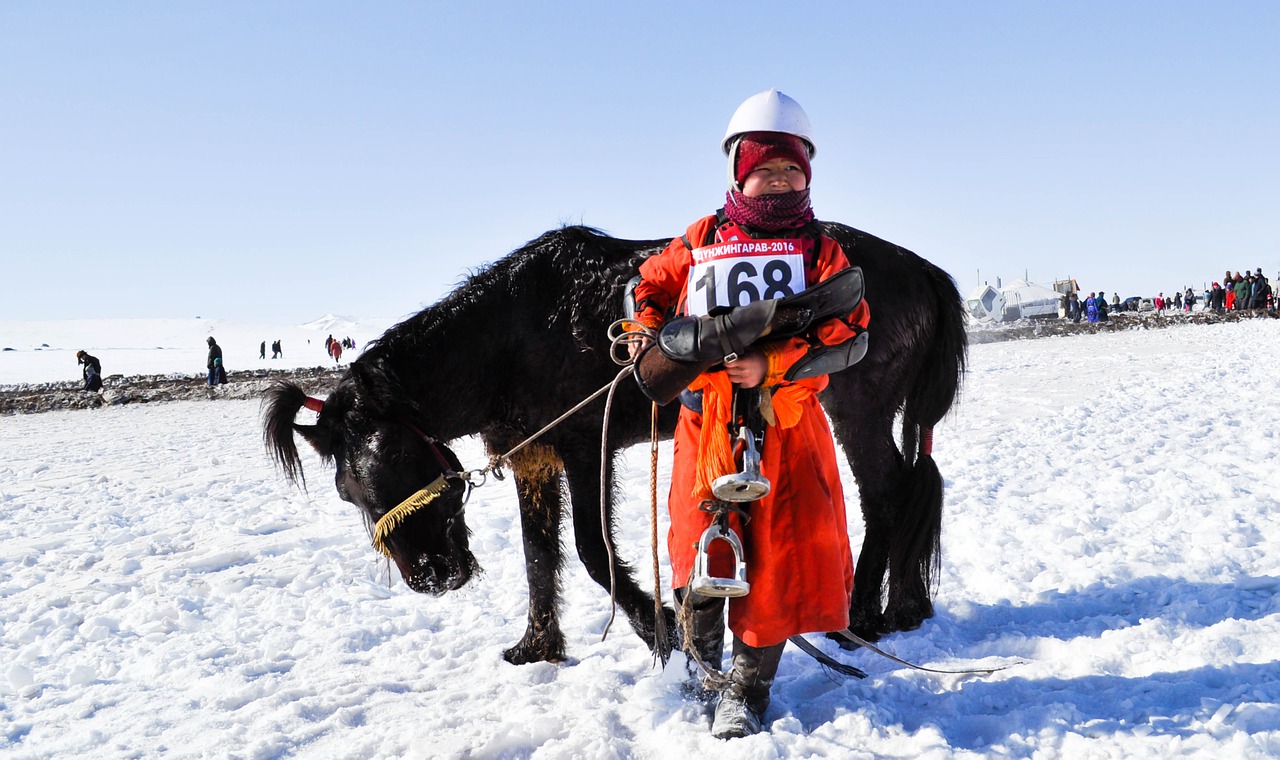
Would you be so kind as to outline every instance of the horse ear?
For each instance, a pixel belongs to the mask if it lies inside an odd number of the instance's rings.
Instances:
[[[333,458],[332,436],[329,430],[318,425],[294,425],[295,431],[305,439],[322,458],[327,460]]]
[[[398,379],[379,364],[361,362],[352,364],[349,370],[358,390],[357,395],[358,402],[367,410],[379,415],[385,415],[396,405],[397,400],[405,396],[399,385]]]

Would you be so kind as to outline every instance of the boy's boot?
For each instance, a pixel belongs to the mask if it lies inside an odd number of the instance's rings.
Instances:
[[[723,657],[725,625],[724,614],[725,599],[690,592],[686,586],[675,590],[676,605],[683,605],[687,595],[692,594],[690,601],[692,616],[691,642],[695,651],[708,668],[718,671],[721,667]],[[702,687],[700,670],[690,661],[692,681],[689,690],[689,696],[708,702],[714,694]]]
[[[733,640],[733,659],[728,684],[717,707],[712,727],[712,734],[717,738],[726,739],[747,736],[760,732],[763,727],[763,716],[770,702],[769,693],[779,665],[785,642],[762,648],[748,646],[735,636]]]

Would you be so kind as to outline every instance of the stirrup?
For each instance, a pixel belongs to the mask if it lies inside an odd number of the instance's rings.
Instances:
[[[712,492],[717,499],[730,502],[745,502],[757,500],[767,495],[771,489],[771,482],[760,473],[760,456],[755,443],[755,436],[746,425],[741,425],[738,436],[744,442],[743,457],[743,471],[716,478],[712,484]]]
[[[723,526],[718,521],[712,523],[702,534],[695,559],[693,575],[690,582],[691,591],[705,596],[731,598],[745,596],[750,592],[750,584],[746,579],[746,565],[744,560],[742,543],[737,534],[731,529]],[[709,564],[708,548],[713,540],[725,540],[734,552],[735,562],[734,578],[711,577],[708,570]]]

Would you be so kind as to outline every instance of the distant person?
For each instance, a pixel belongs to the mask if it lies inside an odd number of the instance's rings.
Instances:
[[[1163,316],[1163,313],[1165,306],[1164,296],[1162,291],[1159,291],[1154,301],[1154,306],[1157,316]]]
[[[1109,320],[1109,311],[1104,291],[1099,291],[1097,299],[1098,315],[1098,321],[1105,322]]]
[[[227,383],[226,373],[223,364],[223,355],[222,350],[213,337],[209,336],[207,339],[209,350],[207,362],[208,376],[208,385],[211,387],[218,385]]]
[[[1225,297],[1226,291],[1219,283],[1215,281],[1212,286],[1207,304],[1207,308],[1212,308],[1215,312],[1220,314],[1224,311],[1225,305]]]
[[[325,342],[325,350],[327,354],[332,355],[332,351],[331,347],[334,342],[334,337],[330,334],[327,338]]]
[[[1079,323],[1081,316],[1081,306],[1077,291],[1072,291],[1068,297],[1066,308],[1066,315],[1069,320],[1074,323]]]
[[[1094,323],[1098,323],[1098,311],[1096,293],[1092,292],[1085,301],[1084,309],[1087,322]]]
[[[336,363],[340,363],[340,361],[343,351],[342,343],[337,340],[332,340],[329,345],[329,352]]]
[[[260,345],[260,359],[266,359],[266,342],[262,341]]]
[[[103,387],[100,362],[97,358],[80,349],[76,355],[78,364],[82,365],[82,375],[84,383],[82,391],[99,392]]]
[[[1250,309],[1261,309],[1265,307],[1266,303],[1266,280],[1261,274],[1261,268],[1257,272],[1253,277],[1251,288],[1251,298]]]

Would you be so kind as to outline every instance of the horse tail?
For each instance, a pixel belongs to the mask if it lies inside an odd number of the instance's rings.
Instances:
[[[923,585],[921,598],[929,599],[936,585],[941,563],[941,532],[943,497],[943,478],[931,454],[933,428],[948,412],[956,399],[966,364],[967,344],[962,301],[953,279],[941,269],[927,265],[931,289],[932,333],[925,336],[926,355],[905,401],[902,432],[904,461],[907,467],[902,522],[902,535],[909,537],[889,561],[908,578],[919,578]]]
[[[298,384],[285,380],[280,380],[273,383],[266,391],[263,398],[263,440],[268,452],[290,482],[305,485],[301,460],[294,438],[296,415],[304,405],[307,395]]]
[[[966,364],[967,342],[963,302],[952,278],[944,271],[929,264],[928,269],[932,294],[933,333],[925,336],[926,353],[921,369],[906,396],[904,423],[921,430],[931,430],[948,412],[956,399]],[[915,454],[906,452],[909,458]]]

